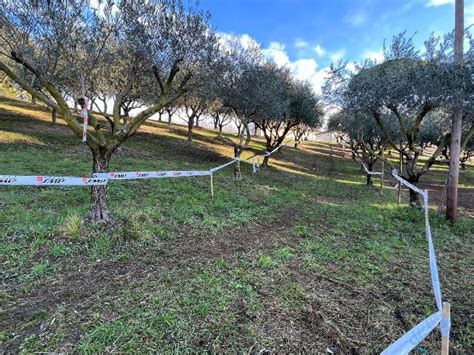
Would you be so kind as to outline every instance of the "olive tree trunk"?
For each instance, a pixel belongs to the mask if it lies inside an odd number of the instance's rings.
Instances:
[[[193,132],[194,122],[194,118],[192,115],[188,120],[188,127],[187,138],[187,142],[192,143],[193,139]]]
[[[372,175],[368,173],[367,174],[367,183],[366,181],[367,186],[373,186]],[[373,168],[373,165],[375,165],[371,162],[370,161],[367,165],[368,170],[371,172]]]
[[[107,203],[107,184],[102,186],[91,186],[91,197],[90,212],[88,218],[88,220],[94,223],[110,223],[114,221],[112,217],[109,214]],[[112,152],[112,151],[102,148],[92,150],[93,160],[93,173],[107,173]]]
[[[262,162],[262,167],[268,167],[268,164],[270,156],[266,155],[265,155]]]
[[[56,108],[53,108],[52,111],[52,126],[55,126],[57,121],[57,112]]]
[[[240,147],[234,147],[234,158],[238,158],[238,159],[234,164],[234,175],[236,179],[240,180],[242,176],[241,173],[241,165],[240,158],[242,151],[243,150],[238,148]]]
[[[410,206],[415,207],[421,207],[420,199],[419,198],[419,194],[411,189],[409,189],[409,193],[410,203],[409,201]],[[419,181],[419,176],[410,176],[407,180],[411,183],[416,186]]]

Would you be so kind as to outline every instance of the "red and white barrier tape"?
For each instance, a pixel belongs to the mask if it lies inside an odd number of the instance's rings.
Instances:
[[[99,177],[72,177],[50,176],[27,176],[5,175],[0,175],[0,185],[12,185],[47,186],[86,186],[107,185],[107,179]]]
[[[193,176],[207,176],[211,175],[211,171],[205,170],[200,171],[196,170],[197,171],[153,171],[143,172],[139,171],[133,172],[117,172],[99,173],[95,173],[93,177],[104,178],[110,180],[129,180],[142,179],[165,178],[192,177]]]

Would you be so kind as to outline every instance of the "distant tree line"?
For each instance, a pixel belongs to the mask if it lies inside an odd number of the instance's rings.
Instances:
[[[390,45],[384,47],[384,58],[380,63],[368,60],[360,64],[350,65],[342,61],[332,66],[330,76],[324,88],[325,101],[333,107],[334,113],[329,120],[328,126],[331,130],[341,132],[341,138],[347,141],[353,149],[359,151],[364,162],[371,170],[376,160],[383,160],[392,168],[396,168],[393,158],[381,153],[388,150],[398,152],[403,162],[402,174],[405,179],[416,185],[421,177],[428,172],[435,162],[445,162],[449,161],[450,119],[458,104],[462,106],[463,116],[463,131],[461,145],[462,152],[461,159],[462,166],[472,156],[474,131],[474,43],[469,31],[465,31],[470,47],[465,51],[464,66],[454,62],[454,37],[452,33],[442,37],[432,36],[425,41],[423,50],[417,50],[411,38],[402,33],[394,37]],[[415,206],[419,204],[418,195],[410,189],[410,203]],[[366,183],[371,184],[369,175]]]

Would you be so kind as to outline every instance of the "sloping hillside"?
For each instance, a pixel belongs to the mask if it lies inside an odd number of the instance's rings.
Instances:
[[[88,209],[89,190],[81,187],[44,188],[0,186],[0,227],[2,263],[2,310],[0,320],[1,351],[78,351],[249,352],[332,352],[377,353],[436,309],[430,281],[422,212],[396,203],[396,194],[389,183],[382,195],[377,188],[367,188],[357,163],[332,153],[328,143],[306,143],[299,149],[286,147],[270,161],[271,167],[253,176],[249,164],[244,164],[242,181],[236,181],[228,168],[215,175],[215,197],[210,197],[209,177],[164,180],[110,181],[109,206],[122,225],[107,230],[81,222]],[[91,169],[90,152],[60,121],[52,128],[49,111],[5,96],[0,99],[0,174],[86,175]],[[452,304],[452,345],[454,352],[473,353],[472,294],[474,218],[468,216],[473,212],[474,171],[471,166],[461,174],[463,216],[455,226],[450,226],[433,210],[431,217],[444,298]],[[113,170],[184,170],[208,168],[229,160],[231,149],[218,143],[214,131],[196,130],[195,144],[186,144],[184,127],[155,123],[147,125],[124,145],[111,162]],[[441,191],[446,167],[440,166],[423,181],[425,187]],[[441,336],[437,330],[417,348],[419,352],[438,351]],[[256,140],[253,149],[263,151],[263,142]]]

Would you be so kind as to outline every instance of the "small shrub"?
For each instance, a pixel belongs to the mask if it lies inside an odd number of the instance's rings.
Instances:
[[[300,237],[301,238],[305,238],[310,237],[310,233],[309,229],[307,225],[298,224],[296,225],[295,225],[293,229],[296,236]]]
[[[257,264],[262,267],[267,267],[271,266],[273,262],[271,258],[272,257],[266,256],[262,256],[257,260]]]
[[[285,261],[292,259],[294,256],[294,249],[293,249],[289,247],[285,247],[277,250],[275,253],[276,258]]]
[[[83,226],[81,218],[76,214],[71,214],[73,215],[68,215],[62,223],[60,227],[60,231],[64,236],[69,238],[75,240],[79,239],[81,235]]]
[[[64,246],[60,245],[54,245],[50,250],[50,254],[55,257],[61,256],[65,254],[66,254],[67,250]]]
[[[124,241],[129,240],[134,240],[142,238],[149,236],[149,232],[146,228],[153,223],[150,218],[147,214],[137,211],[131,214],[125,221],[122,225],[120,229],[120,236]]]
[[[51,269],[51,264],[47,261],[42,261],[35,264],[34,264],[30,272],[26,275],[24,277],[25,280],[30,281],[40,278],[45,275],[47,271]]]
[[[226,268],[228,265],[228,264],[224,257],[220,256],[222,257],[220,257],[216,260],[216,264],[217,268],[222,269]]]

